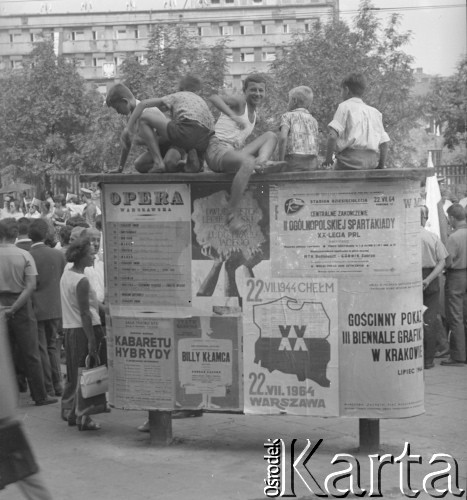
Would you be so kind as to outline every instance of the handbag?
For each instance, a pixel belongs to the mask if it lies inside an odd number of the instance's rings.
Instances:
[[[38,467],[29,444],[19,421],[11,420],[0,427],[0,491],[9,484],[14,483],[38,472]]]
[[[80,386],[82,397],[85,399],[103,394],[105,394],[108,390],[108,370],[106,366],[102,365],[91,368],[90,365],[91,356],[87,355],[85,362],[86,367],[82,370],[80,378]],[[99,358],[97,358],[97,362],[100,363]]]

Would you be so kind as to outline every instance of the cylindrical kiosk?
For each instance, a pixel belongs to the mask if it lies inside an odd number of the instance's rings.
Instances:
[[[117,408],[162,411],[196,409],[264,414],[281,413],[301,415],[355,417],[362,419],[398,418],[415,416],[424,412],[423,361],[423,317],[420,230],[420,181],[429,173],[424,168],[364,171],[287,173],[253,176],[239,211],[246,224],[242,231],[233,235],[225,223],[232,176],[217,174],[119,175],[84,175],[81,180],[100,183],[103,210],[107,296],[110,314],[107,325],[111,404]]]

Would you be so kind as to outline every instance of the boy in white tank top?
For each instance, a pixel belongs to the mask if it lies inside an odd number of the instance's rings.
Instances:
[[[233,181],[229,203],[227,221],[231,232],[240,232],[247,225],[238,212],[241,199],[247,187],[250,178],[253,173],[262,173],[280,170],[287,162],[277,162],[269,160],[277,145],[277,135],[269,130],[249,143],[245,145],[245,141],[252,132],[256,122],[256,109],[264,100],[266,81],[260,74],[251,74],[243,81],[243,95],[230,95],[222,96],[215,94],[208,99],[222,112],[215,126],[215,135],[211,137],[205,158],[210,169],[216,172],[229,173],[236,173]]]

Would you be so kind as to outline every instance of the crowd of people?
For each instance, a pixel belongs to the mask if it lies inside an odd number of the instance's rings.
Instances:
[[[440,361],[443,366],[463,367],[467,361],[467,216],[467,196],[458,200],[451,195],[443,184],[444,178],[439,178],[441,199],[436,208],[439,223],[440,237],[425,228],[429,215],[429,209],[425,206],[421,206],[421,225],[423,296],[423,302],[426,309],[424,315],[424,361],[425,369],[433,369],[435,358],[447,358]]]
[[[9,211],[11,200],[6,200],[5,209],[0,220],[0,306],[6,315],[9,337],[19,390],[25,392],[30,391],[31,397],[37,406],[57,403],[61,396],[61,417],[71,426],[77,425],[80,430],[95,430],[100,427],[87,416],[78,417],[75,411],[75,396],[77,392],[79,369],[83,367],[86,355],[96,356],[104,335],[101,324],[104,320],[104,282],[103,249],[101,242],[101,218],[99,208],[92,199],[93,191],[82,187],[83,203],[79,204],[74,196],[55,198],[55,209],[50,217],[46,214],[38,218],[12,217]],[[62,360],[66,361],[66,377],[63,381],[60,365]],[[15,208],[22,205],[14,202]],[[102,362],[107,362],[104,353]]]

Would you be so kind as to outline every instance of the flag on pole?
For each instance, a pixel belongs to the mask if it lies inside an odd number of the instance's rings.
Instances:
[[[437,177],[435,172],[435,174],[426,178],[426,205],[429,211],[429,216],[425,228],[440,237],[440,228],[438,212],[438,203],[442,200]],[[432,160],[431,151],[428,154],[427,168],[432,168],[434,171],[434,166]]]

